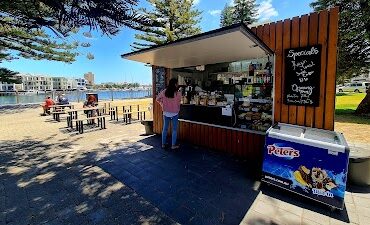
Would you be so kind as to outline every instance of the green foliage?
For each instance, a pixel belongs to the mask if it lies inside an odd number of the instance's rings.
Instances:
[[[56,61],[70,62],[74,62],[76,55],[78,54],[72,51],[79,45],[76,43],[69,44],[66,42],[61,42],[54,39],[47,34],[42,30],[35,29],[27,30],[23,28],[19,28],[7,25],[2,25],[0,22],[0,43],[2,47],[0,57],[0,62],[3,60],[11,60],[16,58],[14,54],[11,54],[10,50],[18,53],[17,56],[27,58],[38,60],[44,59]]]
[[[338,45],[339,49],[337,79],[339,81],[350,78],[369,71],[370,67],[370,0],[358,0],[354,1],[348,0],[317,0],[309,5],[315,9],[313,10],[317,11],[335,6],[340,6],[339,36]]]
[[[140,25],[135,28],[142,32],[134,36],[139,42],[135,42],[131,45],[134,51],[174,41],[179,39],[201,33],[201,30],[199,26],[201,12],[194,8],[194,0],[146,0],[153,6],[152,10],[142,8],[141,12],[152,26]]]
[[[221,14],[220,23],[221,27],[229,26],[233,24],[240,23],[244,23],[248,25],[253,23],[257,21],[256,17],[257,15],[257,9],[258,5],[255,0],[234,0],[232,6],[226,5],[225,6]]]
[[[335,118],[336,122],[356,123],[361,124],[370,124],[370,120],[368,116],[362,115],[363,116],[355,115],[355,113],[356,109],[361,102],[366,96],[366,94],[364,93],[341,93],[336,95],[335,114]]]
[[[256,19],[257,13],[257,5],[255,0],[234,0],[234,23],[240,23],[251,24],[257,21]]]
[[[125,83],[121,84],[115,83],[106,83],[104,84],[100,84],[94,85],[94,89],[127,89],[140,87],[140,84],[138,83]]]
[[[79,43],[68,43],[57,38],[65,38],[77,32],[79,28],[87,27],[91,30],[97,30],[107,35],[116,35],[122,27],[135,27],[139,24],[148,24],[145,19],[132,8],[137,5],[138,0],[65,0],[1,0],[0,5],[0,61],[14,59],[16,54],[21,57],[29,58],[38,60],[43,59],[67,62],[73,62],[77,56],[76,49]],[[56,38],[51,36],[52,32]]]
[[[224,8],[221,13],[220,22],[220,26],[222,27],[229,26],[233,24],[234,24],[233,15],[233,7],[226,4]]]
[[[17,83],[17,84],[21,83],[21,81],[15,77],[18,73],[19,72],[15,72],[10,70],[6,68],[0,68],[0,82],[13,83]]]

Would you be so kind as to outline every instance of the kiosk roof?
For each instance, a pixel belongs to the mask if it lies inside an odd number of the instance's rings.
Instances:
[[[262,57],[273,54],[273,51],[261,40],[244,24],[236,24],[234,25],[218,29],[197,35],[185,38],[169,43],[121,55],[123,58],[152,65],[165,67],[168,68],[176,68],[219,63],[250,59]]]

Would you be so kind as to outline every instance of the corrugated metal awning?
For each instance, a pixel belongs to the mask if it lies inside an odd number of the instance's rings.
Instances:
[[[265,57],[273,54],[273,51],[261,40],[246,26],[243,24],[238,24],[222,28],[186,38],[182,39],[166,44],[121,55],[123,58],[152,65],[165,67],[168,68],[177,68],[218,63],[229,62]]]

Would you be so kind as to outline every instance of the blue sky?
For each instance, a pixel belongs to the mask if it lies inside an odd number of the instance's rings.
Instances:
[[[109,82],[137,82],[147,84],[151,84],[151,69],[142,64],[122,59],[120,55],[131,51],[130,45],[134,40],[135,31],[125,28],[117,36],[111,37],[102,36],[98,34],[94,34],[94,38],[87,40],[81,35],[77,35],[72,38],[82,42],[88,41],[93,45],[89,48],[80,48],[79,52],[83,54],[90,52],[94,54],[95,60],[89,60],[84,56],[78,56],[76,62],[69,64],[58,62],[53,62],[44,60],[38,61],[24,59],[14,60],[11,62],[3,62],[1,67],[6,67],[19,72],[41,74],[52,76],[81,77],[87,72],[94,72],[96,83]],[[313,0],[256,0],[259,5],[259,21],[266,21],[264,20],[277,21],[309,13],[313,10],[308,5]],[[197,8],[202,11],[202,19],[200,25],[203,32],[219,28],[220,12],[226,4],[230,4],[231,0],[195,0]],[[142,6],[147,6],[146,0],[140,0]]]

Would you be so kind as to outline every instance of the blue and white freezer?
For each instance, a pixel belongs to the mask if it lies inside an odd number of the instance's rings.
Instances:
[[[348,167],[349,153],[349,149],[344,136],[340,133],[325,130],[287,124],[279,123],[271,127],[267,132],[264,150],[264,156],[262,172],[262,181],[278,186],[285,189],[328,205],[335,208],[343,209]]]

